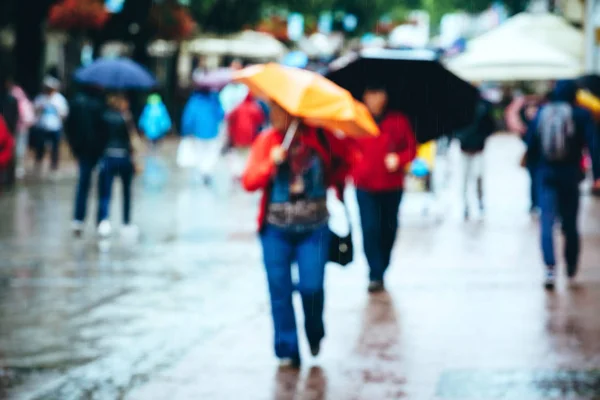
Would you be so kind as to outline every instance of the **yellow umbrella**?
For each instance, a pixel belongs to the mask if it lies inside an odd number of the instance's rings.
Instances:
[[[598,121],[600,120],[600,99],[588,91],[586,90],[579,90],[577,93],[577,102],[580,106],[585,108],[589,110],[593,115],[595,120]]]
[[[379,129],[369,112],[363,104],[355,100],[349,92],[319,74],[304,70],[288,67],[273,63],[252,66],[238,72],[234,76],[235,81],[243,83],[249,87],[252,93],[259,97],[266,98],[276,103],[293,116],[303,119],[307,124],[324,128],[331,131],[341,131],[350,136],[357,137],[371,135],[378,135]]]

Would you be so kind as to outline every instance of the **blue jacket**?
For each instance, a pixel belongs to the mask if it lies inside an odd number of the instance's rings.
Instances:
[[[166,134],[172,127],[172,123],[165,105],[162,101],[156,103],[150,102],[145,106],[139,121],[139,126],[147,138],[151,140],[155,140],[160,138]]]
[[[208,93],[197,92],[191,96],[183,111],[183,117],[181,123],[181,135],[193,135],[200,139],[215,139],[219,134],[219,126],[225,117],[225,113],[219,101],[219,94],[214,92]]]
[[[595,179],[600,178],[599,146],[596,128],[592,115],[589,111],[583,108],[576,106],[576,99],[577,87],[574,81],[569,80],[557,82],[556,87],[550,98],[550,102],[566,102],[573,105],[573,117],[575,125],[575,137],[573,143],[576,145],[571,148],[571,154],[564,162],[558,163],[553,163],[546,160],[541,149],[538,131],[540,119],[540,115],[544,107],[539,110],[536,116],[529,125],[525,138],[525,142],[528,148],[528,161],[531,165],[545,170],[558,172],[562,170],[580,170],[581,166],[582,152],[587,143],[591,157],[593,166],[593,174]]]
[[[217,93],[213,92],[210,93],[196,92],[190,98],[184,109],[182,120],[182,135],[193,135],[198,138],[203,139],[213,139],[217,137],[219,132],[219,127],[225,115]]]

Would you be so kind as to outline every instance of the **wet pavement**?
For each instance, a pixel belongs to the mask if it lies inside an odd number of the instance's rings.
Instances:
[[[500,135],[490,141],[487,156],[487,208],[485,217],[466,222],[461,219],[460,190],[454,182],[459,173],[455,150],[449,158],[451,184],[435,200],[424,194],[407,194],[402,207],[402,229],[387,282],[388,294],[368,296],[366,292],[366,263],[360,249],[360,231],[355,235],[358,253],[355,262],[345,269],[332,265],[327,268],[326,340],[320,357],[312,360],[304,347],[304,365],[300,372],[278,370],[271,348],[272,330],[260,249],[254,231],[257,196],[247,195],[217,180],[216,188],[208,190],[168,165],[169,183],[137,181],[134,218],[143,233],[138,242],[115,235],[110,241],[98,242],[90,224],[83,240],[73,240],[69,232],[74,182],[68,175],[57,182],[29,183],[0,198],[0,397],[15,399],[247,399],[366,400],[377,399],[600,399],[600,204],[588,195],[582,201],[583,253],[580,288],[568,289],[561,281],[554,295],[543,291],[537,227],[527,213],[527,175],[517,166],[523,149],[517,139]],[[118,201],[111,211],[118,226],[120,210]],[[355,206],[350,192],[347,196],[356,219]]]

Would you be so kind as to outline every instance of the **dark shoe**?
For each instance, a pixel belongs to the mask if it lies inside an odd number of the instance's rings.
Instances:
[[[369,284],[368,288],[368,292],[371,293],[379,293],[385,291],[384,281],[371,281]]]
[[[554,271],[548,270],[546,273],[544,284],[545,289],[551,291],[555,289],[555,282],[556,280]]]
[[[320,342],[314,345],[311,345],[310,349],[312,357],[317,357],[319,354],[321,349]]]
[[[567,275],[569,279],[574,279],[576,276],[578,271],[578,267],[576,266],[568,266],[567,269]]]

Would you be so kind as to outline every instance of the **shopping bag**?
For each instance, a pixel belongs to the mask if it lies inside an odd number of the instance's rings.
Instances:
[[[177,165],[181,168],[189,168],[196,167],[197,163],[197,159],[196,142],[195,138],[191,137],[184,137],[180,142],[177,153]]]

